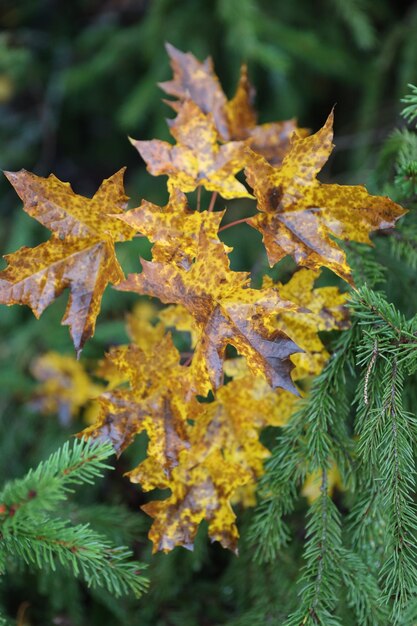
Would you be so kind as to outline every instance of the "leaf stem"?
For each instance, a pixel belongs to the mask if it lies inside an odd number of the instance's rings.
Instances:
[[[221,232],[238,224],[243,223],[248,223],[251,218],[249,217],[245,218],[244,218],[237,220],[236,220],[227,224],[226,224],[220,228],[218,232]]]
[[[193,354],[195,353],[192,353],[184,362],[182,365],[185,367],[188,367],[190,365],[193,358]]]
[[[197,189],[197,212],[201,211],[200,210],[201,204],[201,187],[200,185]]]
[[[210,203],[208,208],[208,212],[212,212],[214,208],[215,203],[217,198],[218,193],[217,192],[213,192],[211,198]]]

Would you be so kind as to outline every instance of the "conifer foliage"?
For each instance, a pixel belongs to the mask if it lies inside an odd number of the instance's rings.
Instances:
[[[150,500],[143,508],[153,521],[149,534],[154,550],[170,551],[178,545],[192,549],[200,523],[206,520],[210,539],[237,553],[239,533],[232,503],[252,503],[258,482],[260,502],[248,535],[260,563],[276,561],[292,539],[291,516],[308,481],[319,484],[309,497],[299,601],[287,610],[286,626],[342,623],[337,613],[341,596],[360,624],[400,623],[417,589],[415,534],[415,419],[406,405],[405,386],[417,367],[416,320],[407,320],[372,287],[378,278],[378,265],[369,257],[370,235],[381,231],[395,255],[404,256],[416,249],[406,243],[414,227],[412,215],[395,231],[395,224],[407,211],[390,197],[370,195],[364,187],[322,183],[317,179],[333,148],[333,111],[319,130],[311,135],[291,120],[258,125],[247,69],[243,66],[235,95],[228,101],[209,58],[203,62],[168,45],[174,78],[161,84],[177,117],[168,121],[174,144],[159,140],[131,140],[153,176],[167,175],[168,204],[161,207],[146,200],[128,211],[121,171],[104,181],[92,199],[80,196],[52,175],[45,179],[25,171],[6,174],[24,203],[24,210],[53,232],[50,240],[33,249],[23,248],[7,256],[8,267],[0,274],[0,303],[29,305],[37,317],[67,288],[70,294],[63,324],[69,326],[77,356],[93,333],[104,290],[109,282],[117,289],[155,298],[157,305],[140,302],[127,322],[131,343],[112,347],[95,370],[100,385],[78,366],[65,364],[68,381],[77,379],[94,405],[93,418],[82,434],[100,441],[92,446],[105,458],[111,448],[120,456],[141,432],[148,433],[147,457],[127,475],[145,491],[170,489],[170,495]],[[146,586],[142,577],[131,578],[137,568],[104,543],[97,554],[99,538],[86,528],[68,528],[64,522],[47,519],[43,532],[25,529],[24,510],[35,511],[39,498],[27,499],[32,479],[43,476],[41,468],[3,493],[4,549],[32,563],[53,565],[54,555],[90,583],[103,584],[116,593],[130,589],[138,593]],[[259,288],[253,287],[251,273],[232,270],[228,248],[221,233],[239,222],[260,231],[270,267],[289,255],[298,267],[286,284],[278,283],[265,275]],[[38,394],[44,406],[66,406],[67,415],[73,415],[85,401],[83,394],[68,394],[68,384],[60,386],[64,363],[51,355],[34,367],[44,383]],[[153,244],[151,261],[141,260],[141,271],[124,278],[114,244],[145,235]],[[46,480],[41,505],[49,511],[63,494],[69,447],[51,460],[51,483]],[[244,198],[253,215],[232,222],[222,200]],[[272,454],[258,438],[266,425],[282,427]],[[335,483],[346,492],[347,520],[331,496]],[[331,355],[319,332],[342,331]],[[349,381],[359,372],[353,422]],[[334,272],[333,286],[323,286],[322,267]],[[177,333],[186,333],[187,349],[178,348]],[[61,550],[68,543],[83,543],[83,550]],[[207,206],[203,206],[202,188],[212,193]],[[86,444],[75,444],[72,454],[82,455]],[[56,537],[54,547],[41,541],[43,536]],[[10,517],[10,507],[24,501]],[[410,104],[405,114],[414,120]]]
[[[104,461],[114,453],[109,443],[98,442],[91,444],[82,440],[75,440],[72,445],[66,444],[24,477],[7,483],[0,494],[0,526],[1,532],[0,555],[1,575],[17,559],[32,567],[55,571],[60,566],[72,572],[74,576],[84,579],[88,586],[103,587],[116,596],[132,592],[139,597],[146,588],[148,580],[141,574],[147,566],[131,560],[132,554],[128,548],[112,545],[107,538],[85,524],[72,525],[57,515],[57,510],[77,485],[93,482],[106,469],[112,469]]]

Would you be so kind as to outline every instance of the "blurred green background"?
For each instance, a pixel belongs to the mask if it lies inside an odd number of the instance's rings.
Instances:
[[[134,206],[143,197],[159,203],[166,199],[165,178],[151,178],[126,137],[169,139],[165,118],[172,116],[156,83],[170,78],[171,72],[163,43],[167,41],[202,60],[210,53],[227,95],[233,95],[242,61],[247,62],[256,91],[261,123],[297,117],[301,125],[317,131],[336,102],[335,151],[324,177],[344,183],[375,183],[374,170],[381,147],[395,126],[400,125],[401,98],[406,92],[408,83],[417,84],[417,3],[382,0],[300,0],[296,2],[256,0],[0,0],[0,168],[8,170],[27,169],[46,177],[50,172],[71,183],[76,192],[92,195],[102,180],[127,164],[126,185]],[[244,551],[240,564],[216,547],[207,548],[203,532],[194,556],[177,549],[173,555],[153,558],[153,588],[145,602],[131,614],[123,603],[111,603],[103,597],[90,599],[82,615],[71,614],[66,598],[51,603],[51,580],[44,582],[40,592],[18,571],[0,590],[13,616],[27,599],[40,623],[73,624],[98,624],[112,616],[113,623],[139,623],[143,626],[223,623],[243,607],[250,608],[250,594],[236,581],[252,568]],[[34,357],[51,349],[72,354],[68,329],[59,325],[67,301],[65,293],[37,322],[26,308],[0,308],[0,472],[4,480],[20,474],[79,429],[81,424],[62,425],[31,410],[29,402],[35,384],[29,368]],[[49,233],[23,212],[17,196],[3,177],[0,181],[0,249],[6,254],[23,245],[34,246],[47,238]],[[136,298],[107,290],[95,337],[85,349],[83,359],[97,359],[111,343],[126,341],[123,317]],[[120,499],[136,510],[144,497],[121,476],[137,460],[134,450],[119,462],[113,477],[88,495],[109,502]],[[258,234],[242,226],[226,236],[227,244],[241,244],[233,259],[234,267],[266,269],[265,257],[259,258]],[[137,255],[149,256],[149,246],[141,239],[119,247],[120,261],[127,271],[138,270]],[[142,527],[138,551],[149,555],[149,545]],[[145,515],[137,514],[137,525],[147,526]],[[206,604],[214,585],[218,585],[215,599]],[[256,589],[267,583],[260,579]],[[275,573],[264,574],[271,581]],[[67,621],[55,621],[63,614]]]

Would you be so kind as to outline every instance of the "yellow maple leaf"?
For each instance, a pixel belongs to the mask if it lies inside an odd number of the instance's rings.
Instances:
[[[147,353],[134,344],[112,348],[106,358],[112,365],[111,371],[118,371],[119,383],[129,383],[120,388],[113,388],[100,396],[98,400],[101,408],[97,421],[80,434],[110,440],[117,455],[127,448],[139,433],[146,431],[149,437],[148,456],[152,459],[168,474],[177,463],[177,458],[180,450],[187,446],[187,424],[186,419],[192,415],[193,406],[197,406],[196,400],[187,398],[187,404],[184,400],[184,380],[188,375],[187,369],[179,365],[179,354],[172,342],[169,334],[154,344],[154,350]]]
[[[244,272],[231,272],[228,255],[224,246],[209,239],[203,230],[200,235],[199,246],[195,261],[188,270],[166,263],[142,261],[142,274],[132,274],[116,288],[123,291],[132,291],[157,297],[163,302],[181,304],[193,315],[199,336],[193,360],[197,364],[203,383],[208,376],[213,387],[218,388],[222,381],[222,364],[227,344],[233,345],[241,355],[245,356],[249,367],[254,374],[264,375],[273,387],[278,386],[296,391],[289,375],[292,367],[289,355],[301,350],[285,334],[277,330],[271,333],[265,328],[265,321],[284,310],[297,310],[296,305],[282,299],[276,289],[256,290],[248,287],[249,275]]]
[[[173,120],[169,120],[170,131],[177,143],[173,145],[161,140],[131,141],[147,164],[147,170],[153,175],[168,175],[168,188],[171,193],[175,188],[183,192],[192,192],[199,186],[203,186],[207,190],[220,193],[224,198],[253,198],[245,186],[234,177],[246,164],[245,149],[248,143],[240,141],[230,142],[220,145],[218,141],[218,134],[211,115],[205,115],[193,100],[187,100],[180,105],[177,117]]]
[[[6,172],[7,177],[23,201],[25,211],[53,232],[51,239],[34,248],[22,248],[16,252],[5,256],[9,265],[0,275],[0,304],[24,304],[29,305],[37,318],[67,287],[71,291],[62,324],[69,326],[74,345],[78,354],[88,338],[94,334],[96,318],[100,310],[102,295],[108,283],[118,284],[124,276],[115,254],[115,242],[129,240],[135,235],[134,229],[109,215],[122,213],[127,203],[123,185],[124,168],[104,181],[92,199],[75,194],[68,183],[64,183],[52,175],[45,179],[23,170],[16,173]]]
[[[65,355],[51,351],[37,358],[32,364],[31,371],[34,377],[41,383],[35,393],[35,403],[45,414],[58,414],[60,420],[63,425],[67,425],[74,417],[78,416],[80,410],[90,403],[89,412],[93,411],[94,400],[102,393],[103,387],[92,380],[86,371],[83,364],[71,355]]]
[[[280,313],[271,323],[271,328],[277,328],[283,331],[305,351],[294,355],[290,358],[296,366],[292,373],[293,380],[300,380],[305,377],[319,374],[330,356],[320,338],[318,333],[321,331],[340,330],[346,329],[349,325],[348,312],[346,305],[348,294],[340,292],[337,287],[324,287],[314,288],[314,283],[320,275],[319,270],[299,269],[286,284],[277,283],[276,285],[282,297],[295,303],[305,310],[297,313],[287,312]],[[274,285],[269,277],[265,277],[264,286],[269,287]]]
[[[173,494],[168,499],[153,501],[143,506],[143,510],[154,519],[149,535],[154,545],[153,552],[160,550],[167,552],[180,545],[193,550],[193,544],[199,525],[203,519],[207,520],[209,537],[214,541],[219,541],[222,546],[237,552],[238,531],[235,522],[236,516],[230,504],[230,499],[233,492],[248,479],[247,472],[236,464],[228,462],[217,449],[197,451],[194,447],[192,455],[185,452],[180,455],[180,464],[172,471],[172,482],[168,484]],[[135,474],[131,473],[130,479],[135,483]]]
[[[218,78],[215,73],[212,60],[209,56],[203,63],[199,62],[192,53],[184,53],[168,43],[166,48],[170,58],[174,76],[172,80],[159,83],[160,87],[168,94],[176,97],[181,101],[192,99],[205,114],[211,113],[220,135],[225,140],[229,139],[228,126],[225,111],[227,99],[222,89]]]
[[[220,542],[223,546],[236,551],[238,534],[231,502],[242,501],[243,496],[253,493],[256,480],[263,472],[263,463],[270,453],[259,441],[259,432],[267,425],[283,425],[294,408],[296,397],[286,390],[274,390],[261,378],[255,378],[245,366],[239,366],[243,359],[237,359],[238,363],[230,367],[229,372],[239,370],[241,375],[218,390],[213,402],[200,404],[193,413],[193,423],[187,427],[189,446],[179,453],[177,465],[167,479],[149,459],[127,474],[131,481],[140,483],[145,490],[157,487],[170,489],[172,494],[168,499],[149,503],[142,508],[155,519],[148,536],[154,542],[154,551],[160,550],[169,551],[178,544],[191,549],[201,520],[207,519],[210,540]]]
[[[173,79],[159,84],[166,93],[175,97],[181,102],[191,98],[205,114],[211,114],[218,132],[223,141],[240,140],[248,140],[253,150],[262,155],[270,162],[276,164],[280,163],[288,150],[291,135],[297,128],[296,120],[292,119],[280,122],[274,122],[258,125],[256,112],[253,105],[255,91],[249,80],[246,65],[242,66],[236,93],[229,102],[215,73],[212,60],[209,56],[204,62],[200,62],[193,54],[182,52],[168,43],[166,47],[169,54],[174,75]],[[168,102],[177,112],[181,106],[176,102]],[[305,137],[306,129],[299,129],[300,133]]]
[[[316,177],[330,155],[333,145],[333,113],[331,113],[323,127],[313,135],[303,138],[296,133],[292,136],[290,149],[281,166],[273,167],[263,157],[248,149],[248,164],[244,172],[257,200],[258,213],[247,222],[261,232],[271,266],[290,254],[297,264],[316,269],[324,265],[352,284],[351,271],[343,251],[333,238],[370,244],[369,233],[378,229],[391,228],[406,210],[388,198],[369,195],[364,186],[346,186],[320,183]]]
[[[166,206],[160,207],[148,201],[143,201],[139,207],[123,214],[119,218],[150,239],[154,244],[152,250],[152,259],[168,263],[172,261],[188,268],[198,248],[199,234],[203,224],[208,236],[213,239],[217,239],[217,234],[224,212],[210,212],[206,211],[200,212],[190,210],[186,195],[177,189],[173,189],[170,195],[169,201]]]

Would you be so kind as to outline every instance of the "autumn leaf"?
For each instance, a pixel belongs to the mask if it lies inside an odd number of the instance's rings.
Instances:
[[[212,59],[208,57],[202,64],[190,53],[183,53],[167,42],[166,48],[171,60],[171,64],[174,74],[173,80],[160,83],[158,84],[166,93],[175,97],[182,101],[191,99],[206,114],[211,113],[216,126],[220,135],[223,139],[229,139],[227,122],[225,114],[225,110],[227,99],[221,87],[219,80],[214,71]]]
[[[46,414],[57,414],[62,425],[66,425],[79,414],[80,410],[102,393],[103,387],[93,381],[85,369],[84,365],[71,355],[60,354],[52,351],[37,358],[31,366],[31,371],[34,377],[41,383],[36,390],[33,404]]]
[[[193,315],[182,305],[172,305],[166,307],[159,311],[158,317],[167,329],[176,329],[177,331],[189,333],[190,339],[190,347],[194,349],[198,340],[199,334],[195,324]]]
[[[267,425],[284,425],[293,411],[296,397],[286,390],[272,390],[262,378],[254,377],[246,367],[243,359],[235,359],[239,364],[229,368],[229,372],[239,371],[239,377],[219,389],[213,402],[200,404],[194,415],[193,424],[188,426],[189,446],[179,454],[178,462],[169,479],[158,483],[152,482],[158,474],[154,464],[146,461],[127,474],[131,482],[171,489],[171,496],[164,500],[153,501],[141,508],[155,519],[148,535],[154,545],[154,550],[169,551],[179,544],[191,550],[200,523],[204,518],[208,523],[208,532],[212,541],[219,541],[223,547],[237,551],[238,532],[235,521],[236,517],[231,506],[231,501],[237,501],[247,488],[253,489],[257,479],[263,472],[263,461],[271,454],[259,441],[260,430]]]
[[[260,213],[250,219],[249,223],[261,232],[271,266],[290,254],[297,264],[316,269],[324,265],[352,284],[351,271],[343,251],[333,238],[371,244],[369,232],[392,227],[405,210],[388,198],[369,195],[364,186],[344,186],[320,183],[316,177],[332,152],[333,112],[323,127],[315,134],[308,137],[293,136],[290,150],[280,167],[273,167],[260,155],[248,150],[250,160],[245,170],[248,182],[254,193]]]
[[[243,64],[237,89],[234,97],[226,105],[226,114],[230,138],[236,140],[248,140],[252,150],[261,155],[271,164],[279,165],[289,150],[291,137],[296,130],[302,138],[308,134],[307,129],[297,128],[297,124],[295,119],[277,122],[271,122],[257,125],[257,114],[253,104],[255,97],[255,91],[248,78],[247,67]]]
[[[152,350],[146,351],[133,344],[112,348],[106,358],[113,365],[106,370],[118,373],[117,384],[129,383],[104,393],[98,399],[101,409],[97,421],[80,434],[108,440],[112,443],[116,453],[121,454],[133,441],[138,434],[145,430],[149,437],[147,456],[168,476],[178,462],[179,451],[188,446],[186,427],[186,419],[193,416],[193,407],[198,405],[197,401],[189,398],[185,401],[184,387],[187,374],[186,368],[179,365],[180,356],[172,342],[170,334],[163,336],[161,341],[155,343]],[[154,478],[150,478],[150,484],[154,487]]]
[[[143,507],[151,516],[157,516],[149,535],[154,542],[154,549],[170,550],[177,545],[192,546],[199,523],[204,519],[208,520],[210,537],[235,550],[238,533],[235,523],[235,515],[229,502],[231,494],[237,486],[250,479],[250,474],[235,463],[225,461],[220,450],[225,438],[213,438],[207,433],[201,438],[208,420],[206,405],[190,399],[187,390],[188,368],[179,365],[179,357],[169,334],[146,352],[133,344],[112,349],[106,357],[129,385],[101,394],[99,400],[101,411],[97,422],[79,434],[110,440],[119,455],[144,430],[148,435],[147,459],[129,474],[131,482],[139,482],[145,491],[168,487],[172,490],[172,497],[163,502],[153,502]]]
[[[252,150],[263,155],[270,163],[279,164],[288,151],[290,138],[297,127],[296,119],[257,125],[257,114],[253,105],[255,97],[255,91],[248,78],[247,67],[243,64],[237,89],[233,98],[229,102],[215,73],[212,60],[209,56],[204,62],[199,62],[193,54],[182,52],[168,43],[166,47],[171,60],[171,66],[174,74],[173,79],[159,84],[166,93],[177,98],[181,102],[192,99],[205,114],[211,114],[218,132],[223,141],[242,140],[249,140]],[[178,112],[179,107],[177,102],[167,102]],[[303,136],[308,132],[304,129],[298,129]]]
[[[174,261],[184,267],[188,268],[197,251],[200,231],[203,224],[209,238],[217,239],[217,234],[224,212],[193,211],[189,208],[187,198],[182,192],[174,188],[166,206],[160,207],[148,201],[143,201],[139,207],[123,214],[119,218],[148,238],[154,244],[152,250],[152,258],[156,261],[170,262]]]
[[[68,303],[62,323],[68,325],[78,355],[87,339],[94,335],[95,321],[99,312],[103,293],[108,283],[117,284],[125,277],[115,255],[114,242],[130,240],[136,233],[131,227],[108,215],[122,213],[127,203],[123,185],[123,169],[104,181],[92,199],[75,194],[68,183],[62,182],[53,175],[45,179],[23,170],[16,173],[6,172],[7,177],[24,203],[24,210],[53,232],[51,239],[34,248],[22,248],[16,252],[5,256],[9,265],[0,275],[0,304],[27,304],[37,318],[68,287],[70,291]]]
[[[230,503],[230,499],[234,491],[248,480],[248,472],[236,464],[226,461],[214,443],[212,450],[204,450],[189,455],[185,452],[181,454],[179,465],[172,471],[172,481],[169,486],[173,494],[166,500],[155,500],[141,507],[154,520],[148,535],[154,544],[153,552],[161,550],[167,552],[179,545],[192,550],[196,534],[201,521],[206,520],[208,524],[208,534],[212,541],[219,541],[223,547],[237,552],[238,529],[235,522],[236,516]],[[130,479],[135,482],[135,475],[131,473]],[[184,455],[186,460],[181,459]]]
[[[166,332],[165,325],[159,321],[160,312],[153,303],[145,301],[141,301],[136,303],[131,313],[128,314],[126,320],[126,327],[127,333],[134,344],[141,348],[147,354],[152,352],[157,344],[161,342]]]
[[[238,501],[246,489],[251,489],[263,471],[263,462],[270,452],[259,442],[259,434],[264,425],[284,425],[293,411],[296,398],[291,392],[280,389],[273,390],[263,378],[253,376],[243,358],[225,361],[225,370],[231,381],[219,389],[213,402],[199,403],[189,392],[193,374],[192,368],[179,365],[180,356],[173,345],[170,335],[160,338],[161,324],[155,321],[156,309],[143,301],[129,319],[130,334],[142,330],[137,337],[144,349],[134,344],[112,348],[106,357],[107,368],[103,368],[111,378],[108,391],[101,394],[98,400],[100,409],[96,422],[80,434],[110,440],[118,455],[128,447],[139,433],[146,431],[149,438],[147,458],[128,474],[130,480],[148,491],[158,488],[169,488],[172,494],[167,500],[151,502],[142,508],[155,519],[149,534],[155,550],[172,550],[177,544],[191,548],[200,523],[204,518],[208,522],[210,539],[236,551],[238,535],[236,517],[230,501]]]
[[[168,188],[171,193],[176,188],[183,192],[193,192],[199,185],[211,191],[220,193],[223,197],[229,199],[233,198],[252,197],[243,184],[234,177],[246,165],[245,149],[248,145],[243,141],[229,142],[221,146],[218,142],[218,134],[211,115],[205,115],[194,101],[186,100],[179,108],[179,112],[176,118],[168,121],[171,133],[177,143],[173,145],[161,140],[140,141],[130,140],[147,164],[147,170],[154,176],[164,174],[168,176]]]
[[[290,375],[292,366],[289,356],[301,350],[281,331],[267,332],[263,321],[283,310],[297,310],[295,305],[282,299],[276,289],[255,290],[248,287],[249,275],[244,272],[231,272],[228,255],[224,246],[210,240],[203,230],[200,235],[199,247],[195,261],[188,270],[167,263],[142,261],[142,274],[130,274],[128,279],[118,285],[117,289],[151,295],[160,299],[163,303],[181,304],[193,315],[199,336],[193,360],[199,362],[205,369],[213,387],[218,389],[222,380],[222,364],[227,343],[233,345],[238,352],[246,358],[249,367],[254,374],[264,376],[273,387],[281,387],[295,391]]]
[[[271,329],[278,329],[284,332],[305,351],[294,355],[290,358],[296,366],[292,373],[292,377],[294,381],[300,380],[306,377],[319,374],[330,356],[319,336],[319,331],[344,330],[349,326],[348,311],[346,306],[348,293],[341,293],[337,287],[322,287],[314,288],[314,283],[320,277],[320,272],[307,269],[299,269],[286,284],[278,283],[276,285],[282,297],[297,304],[304,311],[295,313],[289,311],[280,313],[277,318],[271,321]],[[269,277],[265,277],[263,285],[270,288],[274,284]]]

